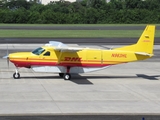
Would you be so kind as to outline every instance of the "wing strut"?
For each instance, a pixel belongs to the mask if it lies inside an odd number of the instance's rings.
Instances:
[[[58,57],[58,63],[56,64],[59,64],[61,59],[62,53],[64,53],[60,51],[60,55]]]

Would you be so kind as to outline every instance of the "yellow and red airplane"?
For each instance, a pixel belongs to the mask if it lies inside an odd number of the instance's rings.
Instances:
[[[107,50],[105,49],[81,48],[68,47],[68,46],[60,42],[52,41],[48,42],[50,43],[42,47],[40,47],[36,49],[31,52],[21,52],[13,53],[9,54],[8,58],[16,67],[16,72],[12,76],[16,79],[20,78],[20,75],[18,71],[18,68],[22,67],[29,68],[33,69],[36,72],[48,72],[59,73],[59,76],[65,78],[63,79],[67,80],[71,79],[71,73],[82,73],[94,71],[103,69],[113,65],[141,60],[143,60],[149,58],[153,56],[153,48],[154,42],[155,26],[153,25],[147,25],[145,29],[141,36],[136,44],[126,46],[118,48],[110,49]]]

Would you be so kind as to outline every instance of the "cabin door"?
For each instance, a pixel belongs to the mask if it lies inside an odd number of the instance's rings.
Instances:
[[[103,64],[102,55],[102,50],[88,50],[87,53],[87,61],[90,66],[97,67],[102,65]]]

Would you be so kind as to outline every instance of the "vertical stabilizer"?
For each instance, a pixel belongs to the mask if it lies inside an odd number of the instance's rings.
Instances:
[[[154,41],[155,27],[154,25],[150,25],[146,26],[146,27],[144,31],[138,41],[136,45],[135,51],[138,52],[144,52],[149,54],[153,54],[153,49]]]
[[[147,25],[145,29],[137,42],[137,43],[132,45],[126,46],[119,48],[115,48],[115,50],[119,50],[132,51],[138,53],[146,53],[152,55],[153,53],[154,38],[155,30],[155,25]]]

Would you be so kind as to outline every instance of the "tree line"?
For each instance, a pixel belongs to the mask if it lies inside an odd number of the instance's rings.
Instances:
[[[160,23],[160,0],[110,0],[110,2],[106,2],[106,0],[85,0],[77,2],[70,2],[62,0],[50,2],[49,4],[45,5],[37,3],[36,0],[27,2],[26,0],[11,0],[9,1],[5,0],[1,0],[0,3],[0,23],[17,23],[38,24],[147,24],[156,24]]]

